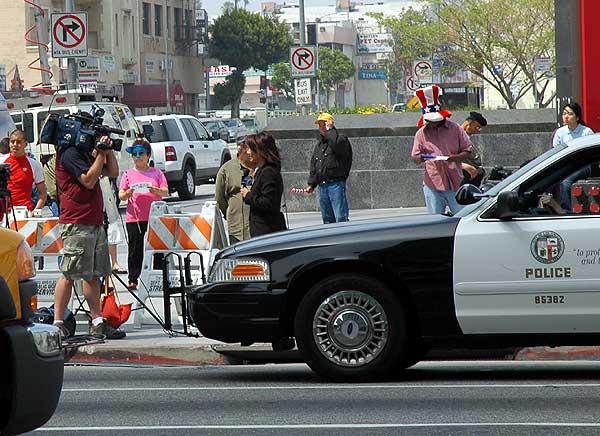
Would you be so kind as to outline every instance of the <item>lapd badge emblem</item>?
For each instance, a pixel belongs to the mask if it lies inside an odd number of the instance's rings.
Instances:
[[[550,264],[559,260],[564,251],[564,242],[560,235],[552,231],[544,231],[535,235],[531,242],[530,249],[531,247],[531,252],[534,258],[541,263]]]

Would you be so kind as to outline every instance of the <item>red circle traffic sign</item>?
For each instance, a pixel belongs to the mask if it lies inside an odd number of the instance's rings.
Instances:
[[[406,88],[412,91],[416,91],[420,87],[418,83],[415,83],[415,82],[412,76],[406,79]]]
[[[73,48],[79,45],[83,40],[85,38],[86,30],[84,22],[78,17],[74,15],[64,15],[57,20],[53,28],[53,33],[54,39],[59,46],[66,48]],[[71,36],[75,42],[73,43],[67,43],[65,36],[67,35]],[[63,37],[61,41],[58,34],[59,26],[63,32]],[[74,31],[81,29],[81,34],[77,35]],[[71,23],[67,25],[66,20],[71,19]]]
[[[299,70],[307,70],[313,66],[314,62],[314,54],[309,50],[304,47],[300,47],[293,51],[291,58],[294,67]]]
[[[414,74],[418,77],[430,75],[432,71],[432,67],[430,63],[426,61],[421,61],[417,63],[416,62],[414,69]],[[427,71],[424,74],[423,71]]]

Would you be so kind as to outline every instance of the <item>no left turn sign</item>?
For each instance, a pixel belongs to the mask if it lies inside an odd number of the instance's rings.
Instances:
[[[52,14],[51,20],[52,52],[52,56],[58,58],[64,58],[87,57],[88,53],[87,44],[87,14],[84,12],[74,12],[72,13],[60,13]]]
[[[307,47],[294,47],[290,48],[290,61],[292,69],[292,77],[314,77],[316,70],[316,48],[312,45]]]

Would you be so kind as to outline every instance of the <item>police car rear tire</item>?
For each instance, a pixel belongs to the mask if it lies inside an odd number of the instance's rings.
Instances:
[[[400,366],[407,346],[407,335],[406,318],[401,302],[385,284],[378,280],[369,276],[353,274],[338,274],[323,280],[314,285],[302,300],[296,314],[294,328],[298,348],[305,362],[319,375],[330,380],[344,382],[376,380],[385,377]]]

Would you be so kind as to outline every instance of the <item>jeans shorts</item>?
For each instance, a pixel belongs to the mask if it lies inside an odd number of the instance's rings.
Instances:
[[[101,277],[107,276],[111,274],[111,264],[109,256],[107,237],[104,227],[100,226],[80,224],[60,224],[60,231],[63,244],[63,254],[60,269],[64,277],[71,280],[82,279],[89,281]]]

